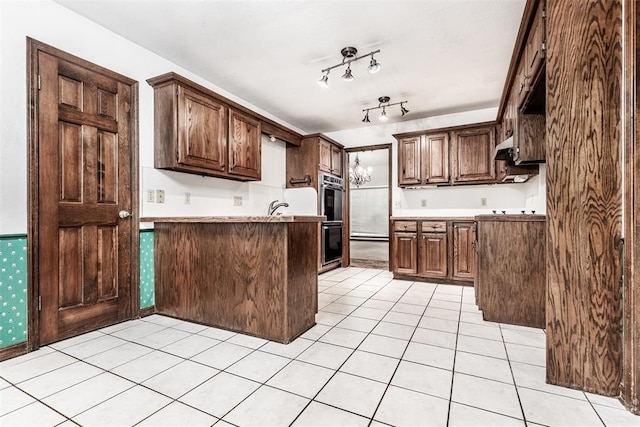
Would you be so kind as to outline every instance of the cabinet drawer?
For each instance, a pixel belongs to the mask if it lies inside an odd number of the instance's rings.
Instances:
[[[394,221],[394,231],[417,231],[417,222],[415,221]]]
[[[446,232],[447,228],[446,221],[424,221],[422,222],[422,226],[421,228],[423,232]]]

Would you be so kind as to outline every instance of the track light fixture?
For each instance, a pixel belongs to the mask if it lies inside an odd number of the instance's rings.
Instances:
[[[354,47],[345,47],[340,51],[343,57],[342,62],[322,70],[323,76],[318,81],[319,84],[324,87],[328,87],[328,77],[330,70],[342,66],[347,65],[346,72],[342,75],[342,79],[346,81],[352,81],[354,78],[350,66],[352,62],[355,62],[363,58],[370,56],[371,58],[368,68],[369,73],[376,73],[381,69],[381,65],[373,56],[381,51],[379,49],[357,57],[357,49]]]
[[[365,112],[365,116],[362,121],[366,123],[370,123],[369,116],[369,110],[383,109],[379,117],[379,120],[384,121],[389,120],[386,112],[386,108],[392,106],[396,105],[400,105],[400,109],[402,117],[410,111],[402,105],[409,101],[395,102],[397,103],[390,103],[390,97],[386,96],[378,97],[379,105],[376,107],[372,107],[361,110]]]

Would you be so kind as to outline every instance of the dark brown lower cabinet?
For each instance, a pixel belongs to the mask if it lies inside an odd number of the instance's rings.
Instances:
[[[475,226],[472,219],[428,218],[409,218],[393,219],[393,241],[391,258],[394,277],[433,281],[441,283],[453,283],[470,284],[474,281],[475,269],[475,255],[473,246],[474,240]]]
[[[428,233],[422,232],[418,249],[419,263],[418,275],[426,277],[446,278],[448,273],[447,252],[447,233]]]
[[[475,285],[476,303],[483,313],[483,318],[488,321],[542,328],[545,327],[546,282],[545,245],[545,215],[484,215],[476,217],[477,229],[476,255],[477,254]]]
[[[394,246],[396,255],[393,270],[400,274],[417,275],[417,232],[396,232],[394,235]]]
[[[453,236],[452,277],[457,280],[473,280],[476,273],[475,259],[476,257],[474,245],[475,239],[475,223],[472,221],[455,221],[452,227]]]

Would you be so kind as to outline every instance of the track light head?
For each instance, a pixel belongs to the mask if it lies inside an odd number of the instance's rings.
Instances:
[[[371,58],[370,64],[368,67],[368,71],[371,73],[376,73],[381,70],[381,65],[377,62],[372,53]]]
[[[350,68],[350,64],[349,64],[345,72],[342,76],[341,78],[346,81],[353,81],[354,79],[354,77],[352,73]]]
[[[328,70],[322,77],[322,78],[318,80],[318,84],[323,87],[328,88]]]
[[[386,112],[385,106],[384,108],[383,106],[382,112],[379,118],[379,120],[383,121],[387,121],[388,119]]]
[[[401,113],[402,117],[403,116],[408,113],[409,113],[409,110],[404,107],[402,102],[400,105]]]
[[[365,116],[364,117],[362,121],[362,122],[366,123],[370,123],[369,114],[369,110],[366,110]]]

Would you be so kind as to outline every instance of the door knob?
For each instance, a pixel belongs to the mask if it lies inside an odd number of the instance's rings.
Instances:
[[[124,219],[132,215],[131,214],[131,213],[125,210],[121,210],[118,214],[118,216],[122,219]]]

